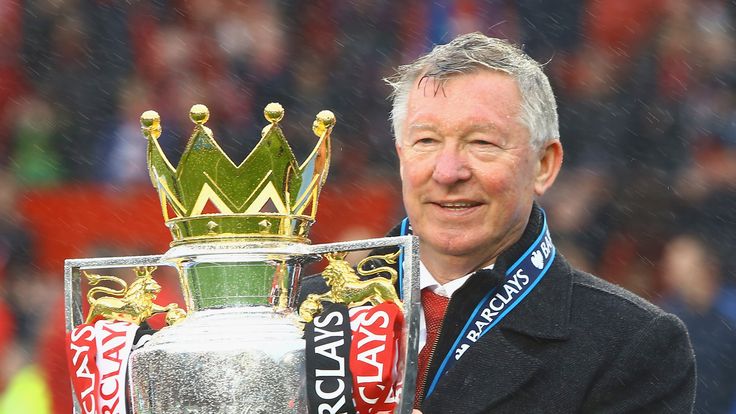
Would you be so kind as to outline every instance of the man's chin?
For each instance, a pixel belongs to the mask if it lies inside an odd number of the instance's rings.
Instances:
[[[480,241],[471,239],[467,237],[467,228],[465,232],[453,232],[449,234],[445,232],[437,232],[429,237],[424,244],[429,247],[428,251],[446,256],[460,257],[467,256],[474,256],[479,247],[482,243]]]

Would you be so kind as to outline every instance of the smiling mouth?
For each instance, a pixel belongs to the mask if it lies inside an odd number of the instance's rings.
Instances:
[[[458,211],[468,209],[479,206],[482,203],[474,202],[438,202],[434,204],[444,209],[454,210]]]

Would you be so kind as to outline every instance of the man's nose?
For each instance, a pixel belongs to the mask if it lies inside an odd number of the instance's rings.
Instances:
[[[467,163],[466,157],[457,148],[445,147],[437,156],[433,173],[433,179],[439,183],[449,185],[462,181],[468,180],[471,175],[471,171]]]

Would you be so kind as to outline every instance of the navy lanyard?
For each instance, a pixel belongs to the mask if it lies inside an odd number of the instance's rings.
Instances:
[[[539,235],[535,241],[528,249],[506,272],[506,278],[504,284],[488,292],[479,302],[442,362],[427,391],[425,399],[432,394],[439,380],[465,353],[472,346],[495,326],[528,295],[547,273],[556,255],[556,249],[552,242],[544,212],[542,211],[543,225]],[[400,290],[403,273],[403,250],[400,256],[399,276]],[[407,234],[408,219],[403,219],[401,227],[401,235]]]

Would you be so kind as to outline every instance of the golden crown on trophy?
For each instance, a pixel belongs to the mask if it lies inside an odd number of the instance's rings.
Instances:
[[[164,219],[173,236],[172,245],[218,241],[272,240],[300,242],[309,242],[307,236],[316,214],[319,194],[328,172],[330,156],[330,135],[335,123],[335,115],[329,111],[321,111],[316,117],[312,130],[319,138],[314,150],[300,166],[279,125],[284,115],[283,107],[277,103],[269,103],[264,110],[265,119],[270,123],[263,129],[261,139],[249,155],[238,166],[229,158],[214,139],[212,132],[205,124],[210,116],[206,106],[199,104],[191,106],[190,115],[195,127],[177,167],[173,167],[163,152],[158,142],[162,130],[160,116],[154,111],[145,111],[141,117],[142,132],[148,140],[148,165],[151,179],[159,194]]]

